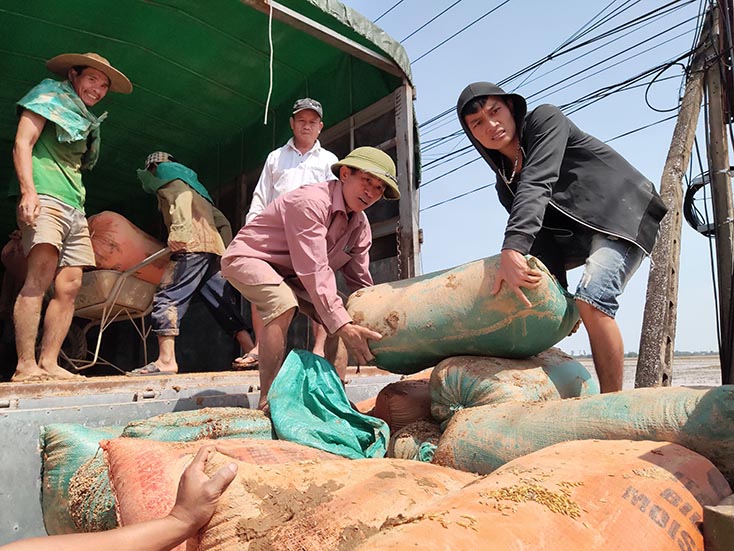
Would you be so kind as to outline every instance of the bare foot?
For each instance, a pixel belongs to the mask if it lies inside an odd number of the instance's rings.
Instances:
[[[81,375],[74,374],[64,369],[57,365],[45,365],[41,367],[48,377],[58,380],[69,380],[84,379],[87,378]]]
[[[15,372],[11,378],[11,382],[35,382],[47,380],[51,378],[45,371],[36,366],[32,369],[23,369],[17,368]]]
[[[30,361],[19,361],[16,366],[16,370],[11,379],[11,382],[25,382],[31,380],[31,379],[48,378],[48,374],[36,364],[35,360]]]

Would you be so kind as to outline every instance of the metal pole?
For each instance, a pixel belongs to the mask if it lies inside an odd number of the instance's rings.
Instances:
[[[682,179],[688,167],[703,96],[703,62],[702,48],[708,33],[704,33],[690,68],[679,114],[661,179],[660,194],[669,210],[662,221],[656,244],[652,252],[635,383],[635,387],[667,386],[671,385],[677,314],[683,193],[682,188]]]
[[[719,351],[723,384],[730,384],[732,380],[732,358],[733,349],[731,304],[732,298],[732,243],[734,242],[732,228],[732,194],[729,174],[728,143],[726,133],[726,123],[724,111],[724,93],[722,84],[720,60],[715,58],[716,52],[711,52],[714,61],[706,71],[705,81],[709,106],[708,110],[709,132],[709,167],[714,215],[717,263],[717,272],[719,287],[719,309],[721,324],[720,349]],[[715,8],[711,10],[713,17],[711,36],[713,44],[720,44],[720,31],[719,10]]]

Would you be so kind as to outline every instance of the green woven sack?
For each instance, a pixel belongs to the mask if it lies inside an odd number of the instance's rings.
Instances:
[[[531,402],[553,400],[600,394],[597,382],[582,364],[557,348],[553,348],[526,359],[515,359],[474,356],[459,356],[445,359],[434,368],[430,379],[431,415],[445,427],[455,412],[465,408],[509,402]]]
[[[410,374],[435,365],[444,358],[461,355],[496,356],[511,358],[526,358],[552,347],[569,334],[578,319],[578,312],[573,297],[564,290],[537,259],[528,256],[529,263],[544,272],[539,288],[523,290],[533,306],[527,308],[505,284],[497,295],[491,294],[500,259],[498,255],[447,270],[410,279],[386,283],[359,290],[349,297],[346,307],[355,322],[382,334],[382,340],[369,342],[377,366],[395,373]]]
[[[92,429],[79,424],[56,424],[47,426],[41,436],[43,452],[43,476],[42,507],[47,534],[105,531],[117,526],[116,514],[106,466],[101,453],[97,453],[99,441],[121,436],[154,440],[184,442],[202,439],[233,438],[273,439],[272,424],[262,412],[243,408],[204,408],[199,410],[174,412],[132,422],[125,427],[109,427]]]
[[[81,424],[49,424],[41,430],[42,460],[42,491],[41,496],[43,516],[46,531],[49,535],[73,533],[84,531],[87,526],[83,509],[77,506],[72,506],[72,501],[78,503],[88,498],[96,503],[89,507],[97,511],[99,518],[97,524],[102,531],[117,526],[112,495],[109,491],[106,469],[102,480],[96,476],[76,476],[80,470],[84,471],[88,465],[97,461],[103,464],[101,450],[98,455],[99,441],[119,436],[123,427],[89,428]],[[107,483],[107,496],[100,499],[93,499],[98,492],[94,488]]]
[[[236,407],[223,407],[219,408],[206,408],[168,413],[141,420],[130,422],[122,432],[122,437],[142,438],[160,441],[187,442],[201,439],[248,438],[269,440],[273,439],[272,426],[270,420],[261,411]]]
[[[433,462],[466,471],[487,474],[516,458],[563,441],[592,439],[609,440],[645,440],[676,443],[704,456],[722,472],[730,484],[734,483],[734,386],[728,385],[706,390],[677,387],[645,388],[574,399],[527,404],[509,403],[465,409],[455,414],[441,437]]]

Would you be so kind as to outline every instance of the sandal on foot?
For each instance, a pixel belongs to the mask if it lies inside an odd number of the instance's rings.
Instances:
[[[259,358],[258,354],[248,352],[242,356],[234,360],[232,364],[232,369],[237,370],[244,370],[257,369],[259,362]]]
[[[126,374],[128,376],[150,376],[169,375],[173,375],[177,372],[166,372],[161,370],[156,366],[154,362],[152,362],[144,366],[131,371]]]

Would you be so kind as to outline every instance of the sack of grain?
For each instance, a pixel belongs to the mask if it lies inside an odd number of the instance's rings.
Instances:
[[[102,530],[113,528],[117,525],[114,510],[114,501],[98,497],[95,487],[101,482],[94,474],[94,464],[103,460],[100,452],[97,456],[100,441],[118,436],[122,432],[122,427],[91,428],[77,424],[60,423],[46,426],[41,432],[42,460],[42,488],[41,497],[44,523],[46,531],[49,535],[72,533],[92,530],[92,523]],[[96,522],[90,523],[86,512],[93,509],[97,515]]]
[[[441,434],[440,425],[434,421],[420,420],[407,425],[395,433],[391,435],[388,447],[387,457],[420,461],[427,462],[431,462]]]
[[[141,230],[120,214],[110,211],[103,211],[88,218],[88,222],[97,268],[124,271],[138,264],[146,258],[165,247],[165,245]],[[155,285],[159,284],[168,263],[168,257],[163,257],[135,272],[134,276]]]
[[[455,414],[443,433],[434,457],[435,463],[482,474],[490,473],[507,462],[545,447],[564,441],[591,439],[617,440],[622,439],[673,442],[689,448],[710,460],[730,482],[734,482],[734,386],[723,386],[708,390],[677,387],[643,388],[583,398],[527,404],[506,403],[495,406],[482,406],[463,410]]]
[[[599,394],[599,385],[583,365],[556,347],[526,359],[514,359],[474,356],[458,356],[445,359],[436,366],[430,379],[431,411],[434,419],[445,425],[455,412],[465,408],[508,402],[535,402]]]
[[[374,416],[373,410],[374,410],[378,397],[376,396],[371,397],[354,404],[355,408],[360,412],[369,415]],[[409,375],[403,375],[400,379],[400,381],[418,381],[431,379],[430,378],[433,368],[431,368]]]
[[[269,465],[310,460],[333,461],[343,459],[339,456],[285,441],[267,441],[247,439],[200,440],[192,442],[161,442],[138,439],[118,438],[101,442],[115,499],[120,525],[124,526],[166,516],[174,504],[180,476],[199,448],[205,445],[214,444],[219,452],[244,463],[255,465]],[[183,544],[176,549],[184,551],[187,547]]]
[[[166,413],[149,418],[130,422],[122,432],[122,437],[145,438],[150,440],[184,442],[205,439],[238,438],[273,439],[272,426],[269,419],[262,411],[237,407],[215,407]]]
[[[391,431],[397,431],[409,424],[421,420],[431,420],[431,397],[428,379],[420,380],[403,380],[388,384],[380,390],[377,396],[375,406],[370,415],[384,420],[389,426]]]
[[[240,464],[235,480],[224,494],[211,521],[199,534],[200,551],[243,551],[247,550],[312,551],[351,549],[360,541],[379,531],[387,518],[397,516],[417,504],[422,504],[461,488],[476,479],[474,475],[425,463],[392,459],[360,459],[348,461],[313,461],[274,466],[257,466]],[[228,462],[228,457],[214,454],[207,463],[207,472],[211,473]]]
[[[129,423],[127,427],[108,427],[92,429],[79,424],[55,424],[47,426],[41,436],[43,448],[43,475],[42,504],[47,534],[101,531],[117,527],[113,496],[110,488],[107,469],[98,445],[100,441],[122,435],[132,438],[151,439],[166,441],[187,441],[205,438],[239,438],[272,439],[272,429],[269,419],[259,411],[242,408],[206,408],[199,410],[175,412]]]
[[[675,444],[644,441],[598,441],[588,440],[559,444],[517,459],[478,481],[445,497],[389,518],[380,533],[364,541],[357,549],[363,551],[417,548],[444,551],[487,549],[494,551],[536,550],[551,551],[628,550],[663,551],[677,550],[704,551],[700,527],[704,506],[717,502],[732,491],[719,471],[704,457]]]
[[[380,333],[383,339],[369,342],[377,366],[395,373],[412,373],[435,365],[444,358],[460,355],[497,356],[515,358],[529,357],[553,346],[568,335],[578,319],[578,313],[573,297],[564,290],[537,259],[529,256],[529,264],[542,270],[543,278],[538,288],[524,290],[533,307],[526,307],[505,284],[496,296],[491,293],[501,257],[497,255],[448,270],[410,279],[380,284],[357,291],[349,297],[346,307],[355,322]]]

